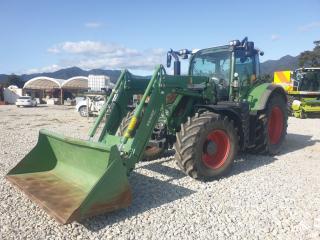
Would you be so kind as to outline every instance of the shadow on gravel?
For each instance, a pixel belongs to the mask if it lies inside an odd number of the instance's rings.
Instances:
[[[249,171],[253,170],[262,166],[267,165],[278,159],[274,157],[267,155],[258,155],[252,154],[242,153],[238,155],[238,156],[235,160],[232,169],[230,173],[223,178],[225,178]]]
[[[143,166],[143,168],[151,171],[156,172],[160,174],[165,175],[168,177],[170,177],[169,181],[182,178],[186,176],[183,172],[178,169],[162,165],[161,163],[170,161],[174,161],[174,159],[170,159],[168,160],[164,160],[164,161],[152,163],[147,165]]]
[[[311,136],[307,135],[293,134],[287,134],[286,140],[280,153],[274,156],[264,155],[260,155],[243,153],[239,154],[234,163],[232,170],[226,177],[229,177],[233,175],[236,175],[243,172],[252,170],[271,163],[275,161],[279,156],[296,151],[315,144],[320,142],[320,140],[313,140]]]
[[[294,134],[291,133],[287,134],[286,140],[281,151],[278,155],[281,155],[296,151],[304,148],[310,146],[315,145],[315,144],[320,142],[320,140],[315,139],[317,140],[312,139],[313,136],[308,135]]]
[[[108,226],[125,220],[131,217],[166,204],[193,194],[195,191],[171,183],[169,182],[175,179],[179,179],[185,177],[183,173],[176,169],[162,165],[163,162],[172,160],[163,160],[165,161],[152,163],[142,167],[153,171],[158,172],[169,177],[169,179],[165,181],[150,177],[134,172],[130,175],[129,181],[132,189],[133,199],[132,203],[129,208],[116,211],[112,213],[108,213],[90,218],[81,222],[89,231],[98,231]]]
[[[164,162],[173,161],[172,156],[169,160],[168,158],[162,161],[151,162],[138,168],[143,168],[167,176],[169,180],[161,180],[134,172],[131,175],[129,180],[132,188],[133,198],[133,202],[129,208],[120,210],[114,212],[101,215],[90,218],[81,222],[89,231],[98,231],[106,227],[125,220],[129,218],[158,207],[164,204],[192,195],[195,191],[170,183],[172,180],[184,178],[185,174],[181,172],[178,168],[173,168],[163,165]],[[302,149],[303,148],[316,144],[320,140],[313,140],[311,135],[288,134],[281,153],[276,156],[258,155],[243,153],[239,154],[234,163],[232,171],[226,176],[226,178],[267,165],[277,160],[277,156]],[[171,151],[167,157],[173,154]]]

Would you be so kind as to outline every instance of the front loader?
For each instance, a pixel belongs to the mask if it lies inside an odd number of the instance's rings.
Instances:
[[[91,130],[87,141],[66,137],[44,130],[40,131],[38,143],[6,176],[9,181],[17,186],[46,211],[61,223],[66,223],[129,206],[132,197],[128,179],[128,175],[134,170],[135,166],[144,156],[149,147],[164,149],[174,146],[176,162],[183,172],[192,177],[201,180],[210,180],[225,176],[230,170],[237,152],[248,150],[257,153],[275,154],[279,152],[286,134],[287,124],[286,96],[284,90],[279,86],[266,83],[259,84],[259,54],[263,53],[254,48],[254,43],[246,39],[231,41],[229,45],[205,49],[194,52],[188,50],[168,51],[167,64],[169,68],[172,56],[174,60],[174,75],[168,75],[162,65],[158,66],[150,79],[133,75],[126,70],[122,72],[117,83]],[[191,58],[188,75],[180,76],[180,58]],[[128,106],[133,96],[143,94],[139,103],[133,112]],[[119,128],[126,125],[125,130]]]

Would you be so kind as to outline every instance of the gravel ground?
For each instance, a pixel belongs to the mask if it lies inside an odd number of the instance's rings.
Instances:
[[[0,106],[0,239],[197,239],[320,239],[320,119],[311,119],[301,120],[290,117],[287,139],[281,154],[274,157],[243,154],[237,158],[234,168],[230,175],[220,180],[205,183],[196,181],[183,175],[178,169],[171,157],[160,159],[156,161],[140,163],[130,177],[133,193],[133,203],[129,208],[66,225],[60,225],[4,179],[5,174],[36,144],[39,129],[44,128],[63,133],[70,136],[84,138],[94,119],[81,118],[71,107],[56,106],[32,108],[17,108],[13,106]]]

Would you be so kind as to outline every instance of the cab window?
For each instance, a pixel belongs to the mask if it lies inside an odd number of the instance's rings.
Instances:
[[[254,56],[245,56],[244,52],[243,51],[239,52],[241,51],[237,52],[236,51],[235,68],[235,72],[237,72],[239,76],[239,80],[240,80],[242,86],[246,86],[250,85],[251,82],[255,76],[256,73],[254,69],[255,69],[254,64],[255,66]]]
[[[229,95],[230,74],[231,62],[231,51],[219,51],[217,52],[211,52],[201,53],[194,56],[190,65],[191,69],[191,74],[195,76],[207,76],[217,84],[217,92],[219,100],[227,100]]]
[[[204,58],[195,58],[193,61],[193,75],[198,76],[207,76],[209,77],[213,75],[216,69],[215,67],[216,65],[215,63],[204,56]]]

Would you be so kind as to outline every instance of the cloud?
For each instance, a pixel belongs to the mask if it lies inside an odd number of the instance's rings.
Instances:
[[[107,46],[107,45],[100,42],[88,41],[80,41],[78,42],[67,42],[60,44],[61,45],[57,47],[61,49],[61,51],[64,51],[68,53],[79,54],[87,54],[106,53],[112,50],[112,46]]]
[[[272,34],[271,36],[271,40],[274,41],[276,41],[280,39],[280,36],[277,34]]]
[[[46,50],[50,53],[54,53],[55,54],[60,52],[60,50],[56,47],[50,47],[52,48],[49,48]]]
[[[74,54],[86,54],[84,53],[90,54],[106,52],[108,50],[108,46],[104,45],[103,43],[91,41],[80,41],[78,42],[66,42],[54,45],[54,46],[48,49],[48,52],[55,53],[60,53],[62,52]]]
[[[33,68],[28,70],[23,73],[27,74],[30,74],[44,72],[53,72],[58,70],[62,68],[62,67],[56,64],[53,64],[51,65],[39,68]]]
[[[48,71],[55,71],[59,69],[68,67],[75,66],[85,69],[93,69],[97,68],[106,69],[123,69],[125,68],[137,70],[152,71],[157,64],[164,64],[166,60],[166,51],[161,48],[155,48],[139,50],[127,47],[119,44],[96,41],[88,41],[81,41],[75,42],[69,41],[57,44],[47,49],[47,51],[57,55],[59,59],[57,63],[53,65],[39,68],[36,68],[28,70],[29,73]]]
[[[131,69],[148,70],[153,70],[157,64],[164,63],[165,59],[166,53],[163,49],[149,49],[141,51],[134,50],[128,49],[118,49],[111,53],[103,54],[96,55],[89,57],[84,56],[80,58],[70,58],[61,60],[61,65],[66,66],[77,66],[84,69],[92,69],[96,68],[109,69],[122,69],[127,68]]]
[[[94,41],[85,41],[71,42],[67,42],[61,43],[54,46],[48,49],[48,52],[55,53],[61,53],[63,52],[69,54],[76,54],[89,56],[96,55],[101,55],[105,54],[113,56],[113,57],[126,55],[126,56],[130,55],[130,56],[134,55],[139,54],[137,50],[133,49],[127,48],[121,45],[112,43],[106,43]]]
[[[102,23],[98,22],[87,22],[83,25],[87,28],[98,28],[102,26]]]
[[[299,27],[299,31],[305,32],[310,31],[313,29],[318,28],[320,28],[320,21],[314,21],[316,22],[312,22],[310,23]]]

